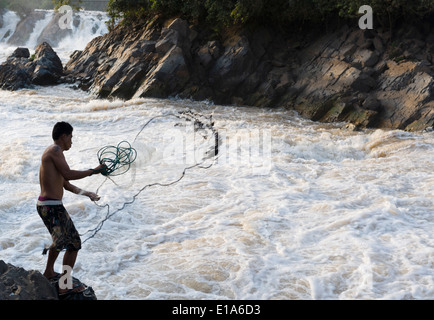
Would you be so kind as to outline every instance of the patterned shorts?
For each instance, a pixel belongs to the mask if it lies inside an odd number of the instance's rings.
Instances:
[[[37,206],[37,211],[51,235],[53,242],[50,248],[54,248],[59,252],[64,249],[73,251],[77,251],[81,249],[81,239],[68,213],[61,202],[62,201],[38,201]]]

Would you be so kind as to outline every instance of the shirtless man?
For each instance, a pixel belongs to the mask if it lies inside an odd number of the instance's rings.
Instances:
[[[52,136],[54,143],[45,150],[42,156],[39,176],[41,192],[37,204],[37,209],[38,213],[44,222],[52,237],[53,242],[49,250],[48,259],[44,276],[49,279],[59,279],[60,275],[54,271],[54,264],[61,250],[66,249],[63,260],[63,265],[69,267],[71,271],[76,261],[78,252],[81,248],[81,239],[69,215],[63,205],[62,201],[64,189],[73,193],[89,197],[93,201],[97,201],[101,198],[96,194],[92,192],[85,191],[71,184],[69,181],[82,179],[103,171],[105,166],[102,164],[95,168],[82,171],[71,170],[66,161],[63,152],[69,150],[72,145],[72,133],[73,129],[71,125],[65,122],[57,122],[53,129]],[[72,290],[77,291],[84,290],[83,285],[79,284]],[[67,289],[59,289],[59,294],[67,292]],[[66,273],[65,266],[63,272]]]

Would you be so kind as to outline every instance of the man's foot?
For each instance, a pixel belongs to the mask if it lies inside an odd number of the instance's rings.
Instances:
[[[44,273],[43,275],[50,281],[58,281],[60,279],[61,275],[62,274],[54,272],[52,273]]]
[[[59,295],[64,295],[72,293],[78,293],[83,291],[87,288],[86,287],[81,281],[74,277],[72,277],[72,283],[73,281],[72,288],[61,289],[59,286]]]
[[[86,286],[80,282],[77,278],[73,277],[72,276],[73,283],[73,287],[70,289],[67,288],[65,289],[58,288],[59,295],[64,295],[72,293],[78,293],[84,291],[86,288]],[[62,274],[55,272],[53,273],[44,273],[44,275],[50,282],[54,284],[55,282],[58,287],[58,283],[62,276]]]
[[[80,283],[76,285],[74,283],[74,285],[72,289],[60,289],[59,287],[59,295],[65,295],[73,293],[78,293],[84,291],[86,288],[86,286]]]

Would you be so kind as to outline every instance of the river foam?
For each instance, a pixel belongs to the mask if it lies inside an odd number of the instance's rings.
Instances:
[[[93,287],[99,299],[434,299],[433,267],[434,137],[432,132],[409,133],[396,130],[368,130],[357,132],[346,129],[344,124],[320,124],[305,120],[287,111],[217,106],[206,102],[148,99],[121,101],[94,100],[91,96],[64,86],[14,92],[0,91],[0,131],[3,143],[0,149],[0,259],[25,268],[43,271],[47,257],[41,255],[43,247],[50,244],[50,238],[34,207],[39,193],[38,176],[40,156],[49,144],[52,126],[58,121],[69,121],[74,127],[73,148],[64,154],[72,168],[83,169],[97,165],[96,153],[101,147],[128,139],[138,151],[139,158],[129,172],[110,181],[99,175],[74,182],[78,186],[93,191],[97,190],[101,196],[100,205],[110,204],[111,213],[123,206],[145,185],[156,182],[168,183],[179,178],[184,168],[199,160],[212,165],[209,169],[197,168],[188,171],[181,181],[168,187],[156,186],[145,189],[134,202],[112,216],[95,236],[85,241],[77,261],[74,275]],[[86,198],[67,193],[64,202],[84,241],[107,214],[107,208],[98,207]],[[170,115],[188,109],[212,118],[220,134],[220,157],[214,161],[204,156],[210,145],[208,140],[191,130],[190,124]],[[142,131],[137,140],[136,135],[146,122],[155,116],[160,116]]]

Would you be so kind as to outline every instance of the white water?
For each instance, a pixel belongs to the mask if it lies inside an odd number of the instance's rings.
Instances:
[[[3,16],[3,25],[1,29],[0,30],[0,41],[6,43],[13,34],[16,28],[16,27],[20,20],[19,16],[14,12],[10,11],[6,11]]]
[[[31,34],[30,35],[29,39],[25,45],[27,47],[31,49],[33,49],[37,47],[39,43],[38,42],[38,38],[44,29],[48,24],[50,22],[54,15],[54,11],[52,12],[46,12],[45,15],[44,19],[37,21]]]
[[[38,175],[40,155],[51,142],[51,127],[58,121],[69,121],[74,127],[73,148],[65,154],[72,169],[86,169],[97,165],[96,153],[103,146],[116,144],[123,140],[132,141],[145,123],[153,117],[190,109],[208,116],[212,114],[221,138],[220,159],[209,169],[194,168],[178,183],[169,187],[152,187],[144,190],[133,203],[107,221],[99,233],[84,243],[78,257],[74,275],[93,287],[99,299],[434,299],[434,217],[434,133],[410,133],[394,130],[348,131],[342,123],[335,125],[312,123],[283,110],[264,110],[253,108],[234,108],[187,101],[142,99],[127,102],[96,100],[84,93],[62,86],[13,92],[0,91],[0,244],[0,259],[27,269],[45,270],[46,256],[41,255],[42,249],[50,244],[50,237],[35,208],[39,192]],[[185,167],[199,161],[212,142],[195,135],[185,123],[173,117],[160,117],[145,128],[134,145],[140,155],[129,172],[104,183],[104,176],[94,176],[73,183],[92,192],[99,188],[101,206],[109,203],[113,211],[127,201],[144,185],[156,182],[166,183],[178,179]],[[106,214],[106,209],[99,208],[86,198],[67,193],[63,201],[84,241]],[[63,45],[63,62],[68,52],[85,46],[76,32],[76,46]],[[8,51],[0,50],[0,59],[6,59]],[[61,256],[55,268],[60,271]],[[83,38],[93,36],[83,31]]]
[[[193,169],[179,183],[169,187],[152,187],[142,192],[135,203],[113,216],[96,236],[84,243],[76,265],[75,276],[94,288],[99,299],[434,299],[433,267],[434,133],[410,133],[382,130],[351,132],[339,125],[318,124],[303,120],[282,110],[240,109],[186,101],[159,100],[97,101],[83,93],[61,86],[14,92],[0,91],[0,132],[3,143],[0,149],[0,249],[0,259],[25,268],[44,271],[46,259],[41,253],[43,247],[50,244],[50,237],[34,207],[39,192],[38,173],[40,155],[51,142],[50,135],[53,124],[61,120],[69,121],[74,127],[73,148],[65,154],[72,168],[85,169],[97,165],[96,153],[100,147],[126,140],[132,141],[145,122],[154,116],[190,109],[213,116],[222,137],[222,158],[210,169]],[[139,158],[129,173],[102,184],[100,205],[108,203],[115,209],[126,202],[146,183],[176,181],[185,165],[167,149],[171,138],[186,143],[186,153],[190,148],[188,131],[177,126],[178,118],[158,118],[143,131],[134,145],[139,152]],[[66,194],[64,202],[81,234],[95,227],[107,213],[87,199],[73,194]],[[101,175],[74,182],[79,186],[94,192],[105,179]],[[247,153],[258,145],[254,137],[266,144],[271,138],[271,148],[262,146],[260,151]],[[198,150],[207,143],[196,143]]]
[[[58,45],[53,48],[63,62],[67,62],[71,54],[76,50],[83,50],[85,47],[93,38],[106,34],[108,30],[106,23],[108,19],[107,14],[103,12],[87,11],[82,11],[78,12],[74,11],[73,16],[80,22],[76,25],[71,23],[72,27],[71,33],[60,41]],[[0,63],[4,61],[16,49],[17,45],[11,45],[7,42],[15,32],[20,21],[20,17],[14,12],[6,10],[3,16],[3,25],[0,29]],[[23,41],[19,46],[28,48],[32,54],[39,43],[38,38],[49,24],[51,20],[55,18],[53,10],[38,10],[45,13],[44,18],[37,21],[27,41]]]

